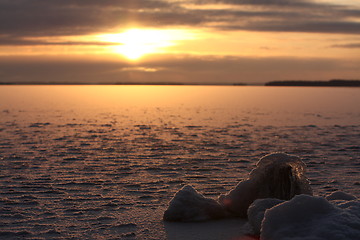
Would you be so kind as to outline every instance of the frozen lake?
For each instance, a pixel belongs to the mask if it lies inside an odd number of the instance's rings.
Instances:
[[[315,194],[322,196],[338,189],[360,197],[360,88],[204,86],[0,86],[0,238],[4,238],[101,239],[175,239],[173,227],[164,225],[161,219],[163,212],[174,193],[185,184],[190,184],[206,196],[215,198],[231,189],[238,181],[245,179],[259,158],[269,153],[280,151],[300,156],[307,165],[307,174]],[[229,224],[242,224],[237,220],[230,220]],[[186,232],[186,226],[182,225],[178,228]],[[240,227],[238,235],[244,234]]]

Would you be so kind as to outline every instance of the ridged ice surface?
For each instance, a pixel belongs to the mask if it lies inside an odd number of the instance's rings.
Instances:
[[[133,239],[165,239],[169,234],[161,221],[163,213],[173,195],[185,184],[191,185],[206,197],[214,198],[229,191],[240,181],[246,178],[260,157],[272,152],[284,152],[299,156],[307,166],[307,175],[315,195],[325,195],[338,189],[356,196],[360,196],[360,110],[347,104],[359,100],[360,93],[357,89],[341,90],[323,89],[321,93],[334,100],[334,108],[309,105],[297,100],[283,88],[270,88],[268,97],[264,88],[249,88],[233,87],[216,89],[208,87],[182,88],[184,100],[174,100],[175,94],[169,94],[175,87],[166,88],[167,95],[156,94],[160,101],[136,100],[141,94],[125,95],[125,86],[113,87],[108,95],[105,87],[15,87],[0,87],[0,239],[22,238],[37,239],[45,238],[58,239],[78,238],[110,239],[114,238]],[[320,98],[317,103],[325,104],[317,90],[300,88],[298,96]],[[273,96],[286,98],[298,108],[284,106]],[[195,93],[207,93],[200,96],[197,102]],[[260,104],[253,99],[264,99]],[[149,89],[144,94],[150,94],[154,90]]]

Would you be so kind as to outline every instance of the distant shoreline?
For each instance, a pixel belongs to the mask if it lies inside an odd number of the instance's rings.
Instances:
[[[31,82],[27,83],[23,82],[0,82],[0,86],[3,85],[55,85],[69,85],[73,86],[80,85],[135,85],[160,86],[271,86],[278,86],[301,87],[360,87],[360,80],[353,80],[333,79],[335,80],[323,81],[294,80],[274,81],[263,83],[255,83],[251,84],[243,83],[191,83],[153,82],[155,83],[139,82],[126,82],[104,83],[73,83],[57,82],[53,83],[47,82]]]
[[[351,80],[333,79],[335,80],[323,81],[311,81],[295,80],[297,81],[292,80],[286,81],[273,81],[265,83],[265,86],[299,86],[320,87],[360,87],[360,80]]]

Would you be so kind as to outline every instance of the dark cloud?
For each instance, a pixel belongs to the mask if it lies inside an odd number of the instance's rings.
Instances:
[[[166,20],[171,23],[171,19],[167,20],[172,12],[176,10],[174,6],[166,1],[148,0],[109,0],[101,1],[89,0],[85,1],[39,0],[0,0],[0,33],[9,35],[34,36],[73,35],[78,35],[103,31],[107,31],[118,26],[123,27],[132,23],[151,24],[151,19],[155,21],[157,17],[166,24]],[[175,14],[174,19],[178,16]]]
[[[0,45],[5,46],[54,46],[58,45],[77,46],[109,46],[122,45],[119,43],[106,42],[94,41],[82,41],[84,42],[78,41],[56,41],[50,42],[52,41],[36,40],[31,40],[19,38],[15,38],[15,39],[8,36],[5,36],[1,37],[0,35]]]
[[[289,5],[294,6],[305,6],[312,5],[314,4],[310,1],[304,0],[192,0],[188,1],[191,2],[199,4],[220,3],[224,4],[241,5],[249,5],[268,6],[285,6]]]
[[[213,10],[198,10],[200,15],[206,16],[208,22],[217,22],[217,28],[225,30],[241,30],[258,31],[281,32],[297,32],[320,33],[360,34],[360,22],[353,19],[360,18],[360,10],[338,5],[322,4],[311,1],[293,0],[274,0],[266,1],[258,0],[254,1],[246,0],[239,1],[231,0],[214,0],[213,3],[224,3],[247,7],[243,9],[241,8]],[[198,3],[208,2],[210,1],[194,1]]]
[[[185,2],[207,6],[203,4],[232,4],[235,8],[227,9],[198,9],[186,8],[183,1],[157,0],[89,0],[85,1],[81,0],[66,1],[62,0],[0,0],[0,43],[9,44],[6,40],[10,39],[20,45],[20,43],[31,44],[23,38],[32,37],[61,36],[70,36],[119,31],[133,25],[148,27],[190,26],[211,27],[223,30],[239,30],[285,32],[335,33],[348,34],[360,34],[360,29],[360,9],[355,7],[351,8],[347,6],[333,5],[307,0],[189,0]]]
[[[84,59],[49,57],[0,57],[0,82],[35,82],[50,83],[59,82],[68,83],[81,82],[92,83],[141,82],[171,82],[194,83],[217,83],[227,84],[243,82],[248,83],[262,82],[285,79],[323,80],[335,78],[345,78],[354,79],[359,76],[359,70],[356,63],[349,61],[337,59],[328,59],[318,58],[310,59],[273,57],[263,58],[227,57],[178,55],[170,56],[152,56],[137,64],[131,64],[124,60],[113,60],[88,58]]]
[[[241,28],[246,30],[255,31],[281,32],[296,32],[319,33],[328,33],[351,34],[360,34],[360,23],[350,22],[331,21],[325,22],[315,22],[304,20],[305,21],[290,22],[292,21],[286,23],[282,22],[277,22],[275,21],[271,23],[265,22],[248,23],[246,26],[235,26],[237,25],[230,26],[226,26],[223,28],[230,29],[236,29]]]
[[[336,48],[360,48],[360,43],[350,43],[348,44],[336,44],[331,46],[331,47]]]
[[[106,77],[108,73],[120,68],[127,66],[126,62],[109,61],[105,59],[99,60],[91,60],[72,57],[73,58],[45,57],[28,57],[24,56],[18,57],[10,57],[0,57],[0,76],[1,82],[17,82],[28,83],[35,82],[48,83],[61,82],[65,83],[82,82],[92,82],[99,81],[99,82]],[[110,81],[115,81],[114,77],[122,77],[114,75],[112,79],[109,73],[109,78],[105,78]]]

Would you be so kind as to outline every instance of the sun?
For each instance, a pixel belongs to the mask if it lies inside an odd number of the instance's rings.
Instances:
[[[146,29],[130,29],[124,32],[116,34],[108,34],[100,36],[102,40],[108,42],[119,43],[119,45],[112,47],[112,51],[122,55],[131,60],[136,60],[142,57],[147,54],[160,53],[166,52],[166,48],[176,45],[176,41],[188,39],[192,38],[191,34],[182,30],[168,30]]]

